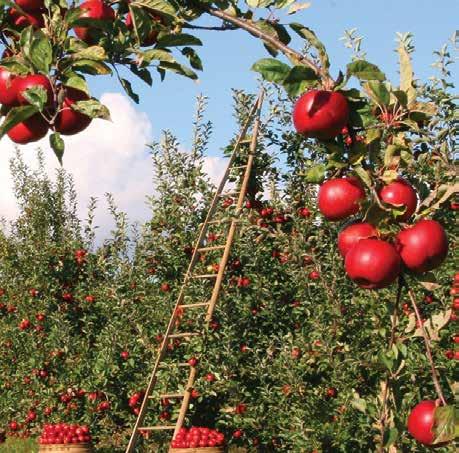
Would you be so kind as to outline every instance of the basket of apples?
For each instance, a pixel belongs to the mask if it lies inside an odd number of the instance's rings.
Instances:
[[[223,452],[223,446],[225,443],[225,437],[220,431],[204,427],[193,427],[189,428],[181,428],[173,440],[170,447],[169,453],[219,453]]]
[[[60,423],[56,424],[45,424],[41,435],[39,439],[39,452],[44,453],[90,453],[93,451],[91,441],[91,437],[89,427],[85,425]]]

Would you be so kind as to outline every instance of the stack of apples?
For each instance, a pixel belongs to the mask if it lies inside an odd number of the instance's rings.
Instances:
[[[90,429],[87,425],[83,425],[62,423],[56,424],[45,424],[41,435],[39,439],[39,444],[43,445],[54,444],[67,444],[90,443],[91,441]]]
[[[417,192],[407,180],[400,176],[391,182],[380,187],[377,194],[380,203],[395,209],[395,221],[401,223],[401,229],[395,237],[382,237],[377,228],[369,222],[356,221],[343,229],[338,236],[338,248],[345,261],[345,271],[354,282],[363,288],[376,289],[387,287],[397,279],[403,267],[415,273],[423,273],[437,268],[444,260],[448,251],[448,240],[442,225],[434,220],[423,219],[411,225],[407,223],[416,211],[418,200]],[[345,96],[338,92],[312,90],[301,96],[295,105],[293,113],[293,120],[296,130],[304,136],[326,140],[332,139],[344,131],[348,131],[349,107]],[[328,179],[320,186],[318,194],[318,208],[327,221],[342,221],[358,214],[366,197],[365,189],[359,178],[352,176]]]
[[[204,427],[193,427],[189,428],[181,428],[175,437],[171,444],[172,448],[197,448],[216,447],[223,446],[225,442],[224,434],[217,430]]]

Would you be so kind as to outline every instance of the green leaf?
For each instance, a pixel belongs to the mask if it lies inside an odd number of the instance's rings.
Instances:
[[[10,57],[1,60],[1,66],[6,68],[12,73],[16,75],[25,75],[31,72],[30,68],[18,60],[18,59],[14,57]]]
[[[395,181],[398,177],[398,172],[395,170],[385,170],[381,176],[381,180],[382,180],[386,183],[384,184],[389,184]]]
[[[203,68],[201,60],[195,50],[189,47],[186,47],[182,49],[182,54],[187,57],[190,63],[191,67],[197,70],[202,70]]]
[[[63,81],[64,86],[76,89],[77,90],[81,91],[89,95],[89,89],[87,84],[84,78],[79,76],[75,74],[73,74],[65,80]]]
[[[378,354],[378,358],[381,363],[384,364],[389,371],[392,371],[394,363],[393,359],[387,354],[382,351]]]
[[[193,80],[197,80],[198,78],[197,74],[193,71],[187,67],[176,62],[170,62],[162,61],[160,64],[160,68],[168,70],[187,77]]]
[[[32,105],[27,105],[29,106],[24,106],[13,108],[9,111],[0,127],[0,139],[13,127],[19,123],[29,118],[38,112],[36,107]]]
[[[119,81],[124,90],[133,101],[137,104],[139,104],[139,96],[132,90],[132,86],[130,82],[124,78],[120,78]]]
[[[390,101],[390,94],[386,87],[382,82],[378,81],[367,81],[363,86],[364,90],[368,95],[377,105],[381,106],[385,106],[389,105]]]
[[[156,60],[163,62],[175,63],[176,62],[174,58],[169,51],[164,50],[160,49],[153,49],[143,52],[138,52],[137,55],[141,66],[147,65],[153,61]]]
[[[397,439],[399,434],[397,428],[389,428],[384,431],[383,442],[384,447],[386,447],[386,448],[395,443]]]
[[[416,90],[413,85],[413,80],[414,76],[410,56],[405,45],[401,42],[397,50],[399,54],[400,83],[400,90],[406,93],[408,105],[415,101],[417,95]]]
[[[130,65],[131,72],[134,74],[150,86],[151,86],[153,82],[151,73],[148,69],[144,68],[143,69],[133,64],[134,65]]]
[[[104,61],[107,57],[106,53],[104,48],[100,46],[91,46],[80,50],[72,55],[72,59],[77,60],[82,60],[86,59],[96,61]]]
[[[47,91],[43,87],[39,86],[35,86],[24,91],[23,94],[24,98],[39,111],[42,112],[48,100]]]
[[[299,65],[292,67],[285,78],[282,83],[287,92],[291,97],[295,97],[300,95],[310,87],[316,84],[316,82],[318,79],[317,75],[311,68],[304,66]]]
[[[110,113],[107,107],[102,104],[96,99],[89,99],[91,100],[79,101],[71,105],[71,108],[76,111],[84,114],[92,118],[99,118],[107,120],[111,120],[110,117]]]
[[[360,80],[377,80],[382,81],[386,79],[384,73],[375,65],[364,60],[357,60],[347,65],[347,77],[349,78],[352,76],[354,76]]]
[[[62,165],[62,159],[64,152],[65,148],[65,144],[59,133],[55,132],[56,133],[51,134],[49,138],[50,145],[54,152],[60,164]]]
[[[297,13],[299,11],[305,10],[311,6],[311,3],[309,2],[307,3],[295,3],[292,5],[290,7],[287,12],[289,15]]]
[[[170,16],[171,18],[175,18],[176,14],[176,9],[172,5],[172,4],[165,0],[136,0],[131,3],[131,5],[144,7],[164,15]]]
[[[280,83],[285,79],[289,72],[290,68],[287,64],[283,63],[276,59],[272,58],[265,58],[260,60],[259,60],[253,65],[251,69],[256,72],[258,72],[262,75],[264,79],[271,82]]]
[[[50,40],[45,36],[43,32],[39,31],[40,32],[36,32],[35,36],[31,43],[30,47],[29,58],[34,68],[39,72],[46,74],[50,73],[49,72],[52,61],[53,54],[52,47]]]
[[[325,47],[312,30],[298,23],[293,23],[289,25],[297,34],[306,40],[316,49],[323,68],[328,71],[330,64],[329,59]]]
[[[308,183],[312,183],[319,184],[323,182],[325,178],[325,174],[326,168],[324,164],[319,164],[314,166],[313,166],[308,169],[305,175],[305,179]]]
[[[112,73],[111,69],[103,62],[95,61],[87,59],[83,59],[75,61],[72,65],[72,69],[78,71],[92,75],[107,75]]]
[[[354,170],[357,175],[363,182],[367,187],[371,188],[372,186],[372,182],[371,177],[368,171],[363,168],[362,166],[358,165],[354,167]]]
[[[159,36],[157,43],[157,47],[166,47],[189,46],[201,46],[202,44],[201,40],[196,37],[192,35],[186,34],[165,34]]]
[[[437,407],[434,413],[434,426],[433,430],[435,434],[435,439],[433,443],[434,445],[446,442],[454,441],[457,421],[457,417],[455,415],[455,410],[454,406],[441,406]]]

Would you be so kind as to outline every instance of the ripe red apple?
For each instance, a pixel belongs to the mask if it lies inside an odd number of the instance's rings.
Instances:
[[[432,430],[434,423],[434,414],[436,409],[436,405],[435,401],[429,400],[424,400],[417,404],[410,413],[407,423],[407,428],[409,432],[417,441],[427,445],[432,444],[435,438],[435,436]]]
[[[43,9],[45,6],[44,0],[15,0],[15,3],[22,9],[27,12],[31,12]]]
[[[79,18],[85,18],[109,22],[113,22],[115,18],[115,11],[101,0],[89,0],[82,3],[79,7],[83,11]],[[75,34],[80,39],[91,45],[97,43],[102,35],[101,30],[95,28],[91,26],[85,27],[74,27]]]
[[[161,291],[165,292],[169,292],[170,290],[171,289],[169,284],[168,283],[164,283],[162,284],[161,285]]]
[[[11,128],[7,133],[7,134],[12,141],[18,144],[25,144],[37,141],[45,137],[47,133],[49,128],[49,123],[38,113]]]
[[[16,96],[16,92],[13,87],[13,83],[15,76],[11,73],[4,67],[0,67],[0,104],[7,106],[13,106],[18,105],[17,97]]]
[[[129,357],[129,352],[124,350],[124,351],[121,352],[120,355],[123,360],[127,360]]]
[[[153,29],[148,36],[141,43],[142,46],[151,46],[156,43],[159,32],[159,30],[157,30]],[[133,30],[134,26],[132,16],[130,12],[129,12],[126,18],[125,24],[129,30]],[[152,20],[153,20],[157,22],[161,22],[161,18],[157,15],[153,15],[151,16]]]
[[[348,276],[361,287],[368,289],[377,289],[387,287],[396,279],[400,272],[401,264],[400,257],[394,247],[387,242],[377,239],[362,239],[346,254],[345,261],[345,269]]]
[[[55,130],[63,135],[73,135],[81,132],[87,128],[93,119],[85,115],[72,109],[72,105],[79,101],[89,100],[89,96],[82,91],[67,87],[65,90],[65,95],[61,110],[59,112],[56,117],[54,126]]]
[[[347,124],[349,117],[349,108],[347,100],[341,93],[319,90],[311,90],[300,97],[294,106],[293,115],[294,126],[297,132],[305,136],[327,140],[333,138],[338,135],[343,127]]]
[[[401,231],[397,236],[397,247],[403,262],[407,268],[417,273],[423,273],[434,269],[441,265],[448,253],[448,240],[445,232],[441,224],[433,220],[421,220],[414,225]]]
[[[417,206],[417,195],[415,190],[408,182],[401,178],[400,178],[384,186],[379,192],[379,198],[385,203],[398,207],[405,207],[405,212],[402,214],[397,216],[396,219],[401,221],[405,221],[409,219],[415,211]]]
[[[338,178],[329,180],[325,182],[320,186],[318,196],[318,207],[327,220],[334,221],[341,220],[358,212],[360,208],[360,202],[365,198],[365,192],[359,180],[353,176],[346,178]]]
[[[316,280],[320,278],[320,273],[316,270],[311,271],[308,275],[309,279]]]
[[[188,360],[188,364],[192,367],[196,367],[198,363],[198,359],[194,357],[193,357]]]
[[[41,74],[32,74],[30,75],[14,77],[13,88],[15,90],[18,102],[22,105],[30,104],[24,96],[25,91],[31,88],[42,87],[46,91],[47,95],[47,105],[51,105],[53,101],[54,96],[52,87],[49,78]]]
[[[311,211],[308,208],[304,207],[303,208],[299,208],[297,211],[299,216],[305,218],[309,217],[311,215]]]
[[[365,222],[358,222],[348,226],[342,230],[340,232],[338,236],[338,249],[344,258],[351,248],[355,245],[362,239],[372,238],[377,237],[377,231],[375,227],[369,223]]]

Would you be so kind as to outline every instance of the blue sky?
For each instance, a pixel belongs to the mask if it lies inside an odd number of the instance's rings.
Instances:
[[[350,54],[339,39],[345,30],[356,27],[364,39],[363,47],[367,52],[367,59],[381,67],[392,80],[397,81],[397,56],[394,52],[396,32],[413,32],[416,49],[414,57],[414,68],[418,78],[425,79],[435,72],[430,66],[433,61],[432,52],[442,46],[459,26],[459,2],[455,0],[386,0],[382,2],[373,0],[311,0],[311,7],[280,22],[301,22],[314,30],[327,47],[332,63],[332,72],[335,76],[349,62]],[[153,125],[153,137],[158,140],[161,129],[170,128],[176,133],[185,145],[189,145],[190,127],[197,94],[202,93],[210,98],[207,115],[214,122],[215,132],[210,154],[219,154],[219,149],[226,144],[235,129],[231,114],[231,88],[242,88],[256,91],[256,74],[249,70],[253,62],[268,55],[259,41],[244,32],[234,31],[217,32],[206,31],[196,33],[205,44],[199,50],[205,66],[198,83],[170,74],[162,84],[157,77],[152,87],[148,87],[138,80],[134,81],[136,90],[141,96],[139,110],[147,113]],[[97,77],[91,82],[94,95],[109,91],[121,91],[115,78]],[[202,24],[207,25],[214,21],[206,20]],[[297,49],[302,45],[296,40]]]

